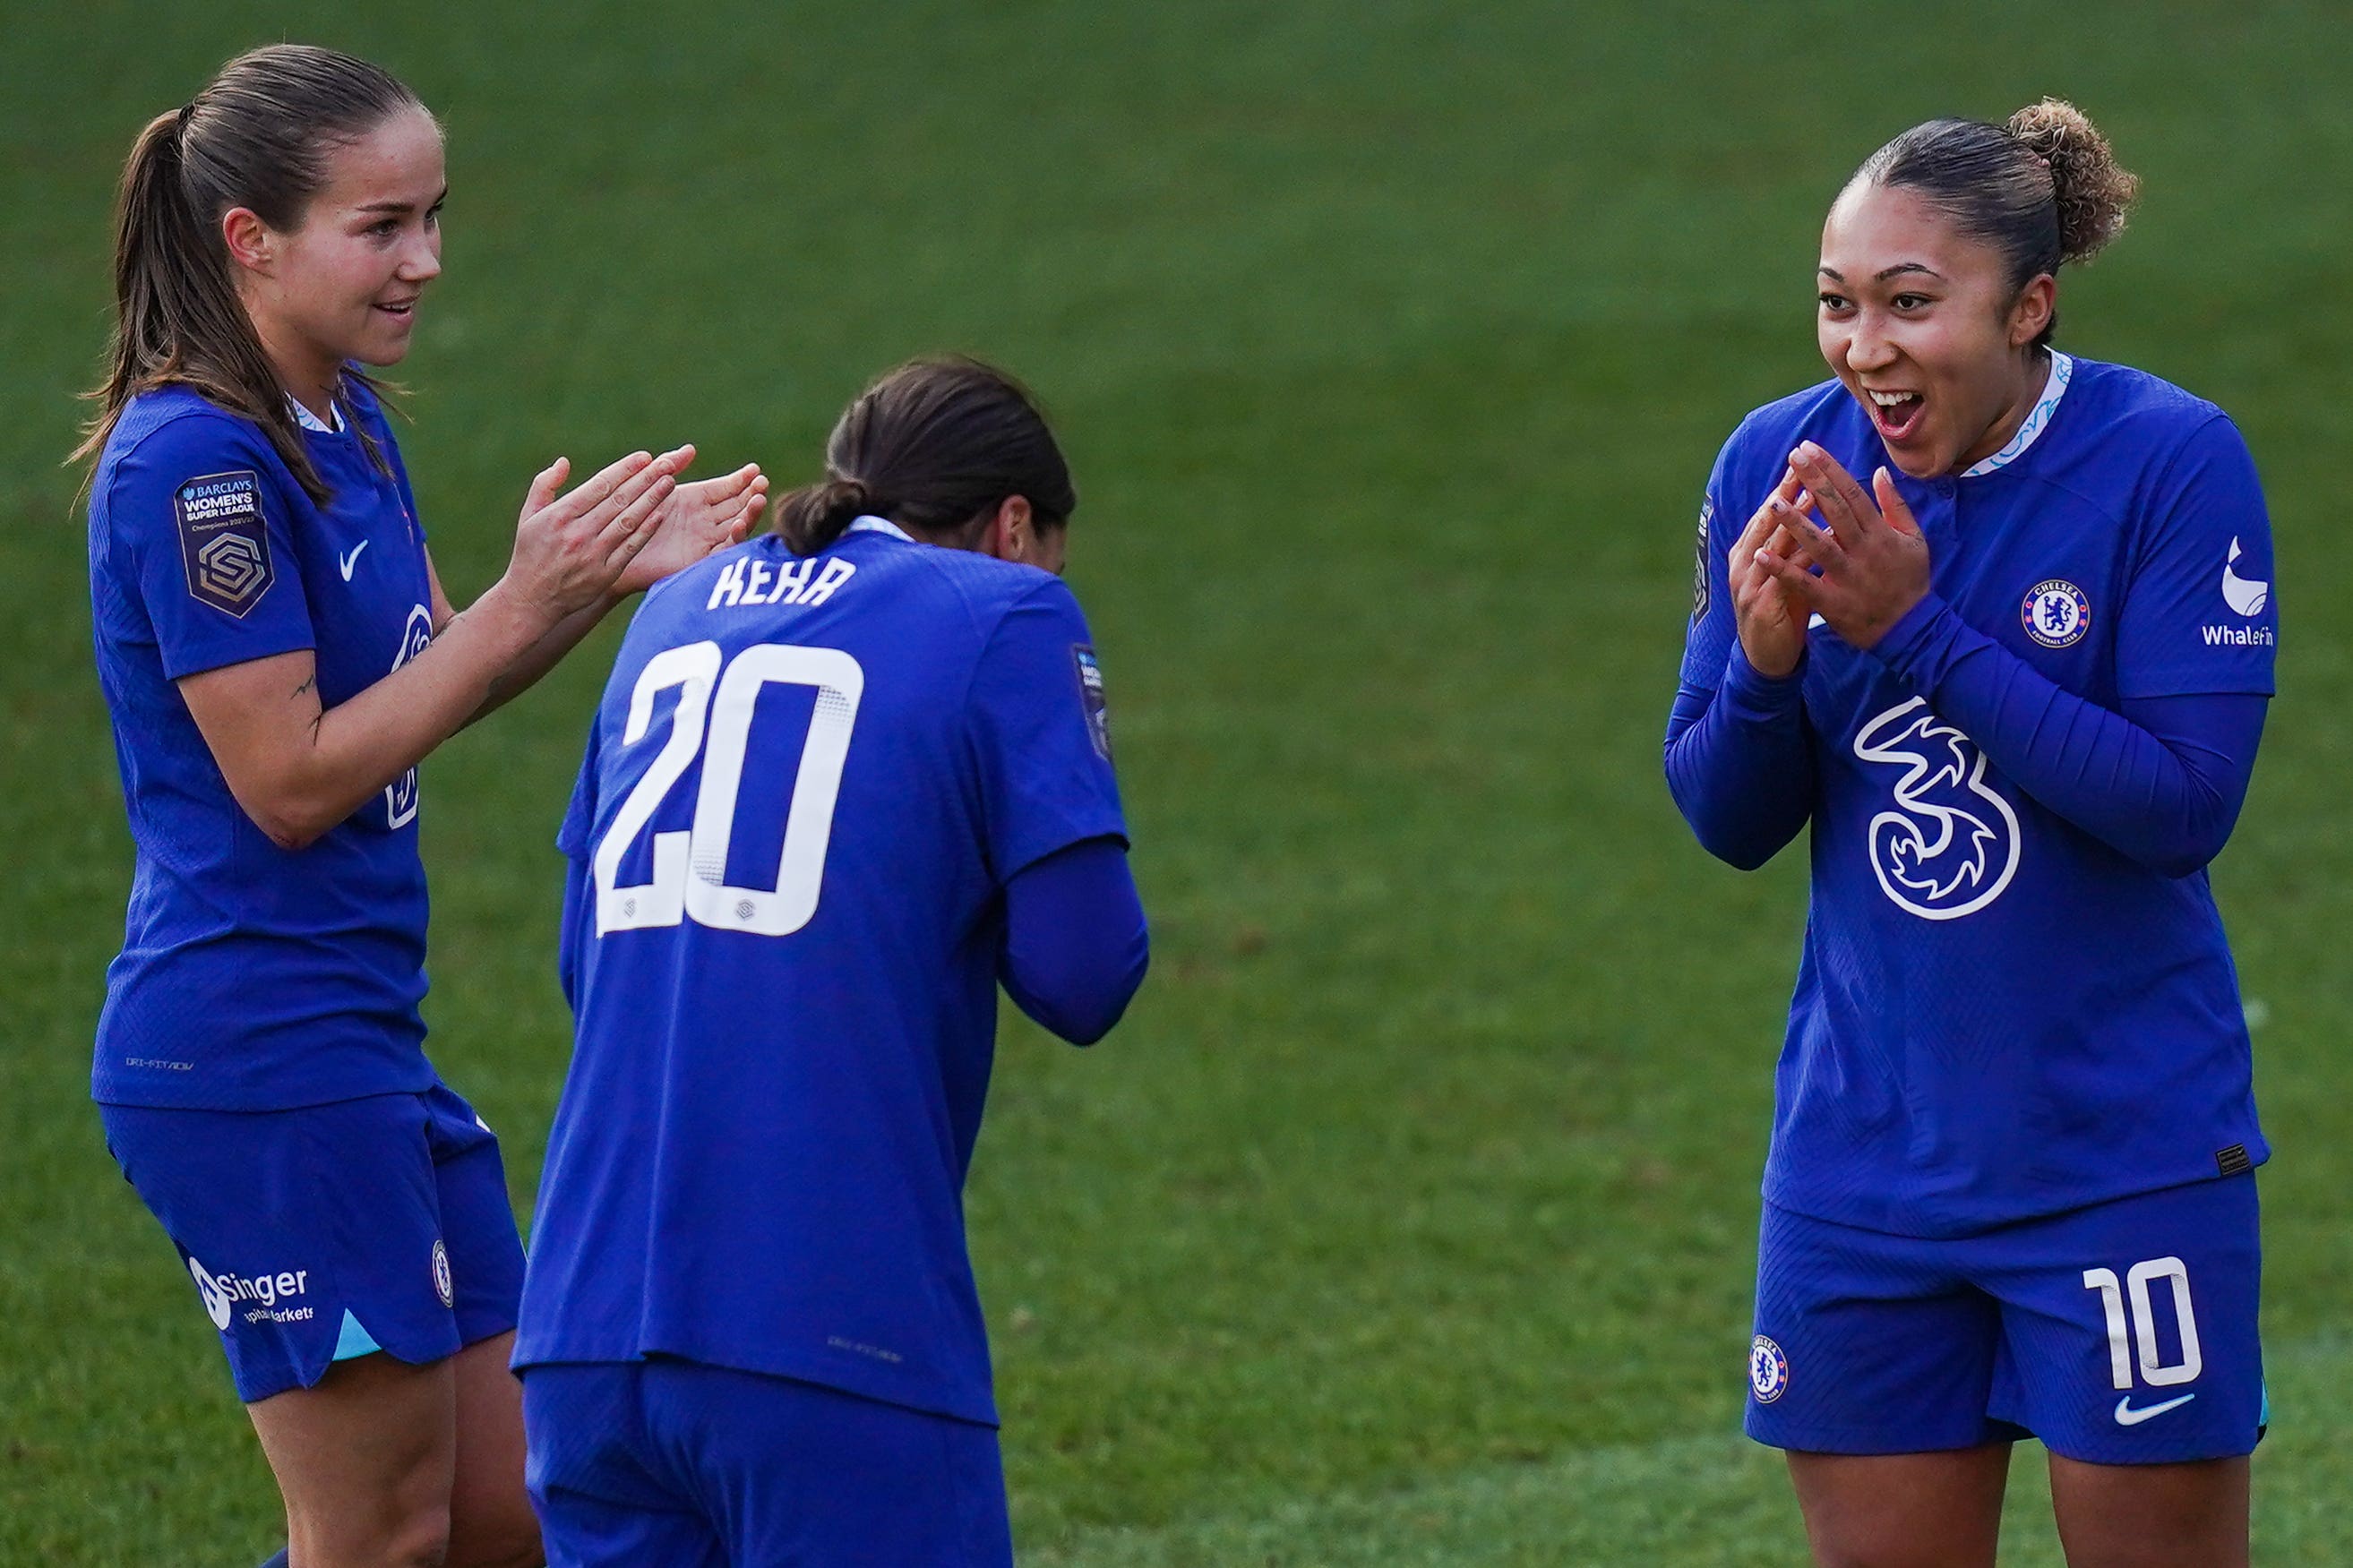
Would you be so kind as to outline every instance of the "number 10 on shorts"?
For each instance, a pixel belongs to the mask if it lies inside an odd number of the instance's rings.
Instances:
[[[2084,1289],[2100,1292],[2109,1345],[2114,1387],[2127,1392],[2135,1388],[2134,1352],[2137,1348],[2138,1376],[2149,1385],[2162,1387],[2192,1382],[2200,1374],[2202,1362],[2186,1266],[2179,1257],[2166,1257],[2133,1264],[2122,1282],[2111,1268],[2086,1269],[2083,1276]],[[2151,1300],[2151,1283],[2169,1279],[2180,1341],[2180,1361],[2168,1364],[2163,1362]],[[2127,1346],[2126,1300],[2130,1302],[2132,1347]]]

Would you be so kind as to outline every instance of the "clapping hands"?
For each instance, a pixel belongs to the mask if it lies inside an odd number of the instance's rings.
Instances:
[[[1869,649],[1929,592],[1931,565],[1926,542],[1888,468],[1877,468],[1870,494],[1821,447],[1810,441],[1797,447],[1782,480],[1755,514],[1734,551],[1729,568],[1741,640],[1752,665],[1767,676],[1786,677],[1802,655],[1805,619],[1818,613],[1833,632],[1857,649]]]
[[[769,481],[756,465],[747,465],[732,473],[707,479],[677,484],[659,506],[650,538],[622,572],[615,586],[622,595],[640,591],[721,550],[742,542],[755,526],[766,505]],[[683,448],[691,459],[692,447]]]

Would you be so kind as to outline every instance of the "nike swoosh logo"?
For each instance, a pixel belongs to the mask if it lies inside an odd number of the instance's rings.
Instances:
[[[370,542],[364,539],[348,555],[339,556],[339,564],[343,580],[348,583],[352,580],[356,560]]]
[[[2115,1411],[2115,1418],[2117,1424],[2128,1426],[2137,1425],[2193,1400],[2196,1396],[2193,1392],[2147,1407],[2136,1409],[2131,1406],[2129,1394],[2120,1398]]]

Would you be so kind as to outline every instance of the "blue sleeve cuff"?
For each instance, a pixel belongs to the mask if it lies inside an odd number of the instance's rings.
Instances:
[[[1948,603],[1931,591],[1908,610],[1870,649],[1871,655],[1897,673],[1918,681],[1924,674],[1934,676],[1932,650],[1949,642],[1959,621]]]
[[[1736,638],[1728,655],[1722,695],[1733,700],[1737,716],[1751,720],[1767,720],[1794,715],[1802,710],[1804,681],[1808,662],[1804,655],[1788,676],[1776,678],[1758,671],[1747,658],[1742,646]]]
[[[1113,1027],[1141,983],[1149,961],[1148,930],[1121,840],[1106,836],[1069,846],[1020,871],[1007,886],[998,977],[1014,1002],[1035,1021],[1072,1044],[1091,1045]]]

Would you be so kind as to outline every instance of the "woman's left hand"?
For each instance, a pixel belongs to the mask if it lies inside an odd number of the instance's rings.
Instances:
[[[765,508],[769,482],[757,465],[748,465],[728,475],[679,485],[659,507],[654,535],[623,572],[615,591],[624,595],[648,589],[659,581],[748,537]]]
[[[1873,478],[1876,501],[1825,449],[1808,441],[1792,453],[1789,465],[1805,485],[1805,492],[1778,518],[1797,547],[1786,556],[1760,550],[1757,563],[1774,576],[1795,600],[1821,617],[1839,637],[1859,649],[1869,649],[1930,591],[1929,549],[1888,468],[1881,467]],[[1820,525],[1808,513],[1820,512]]]

